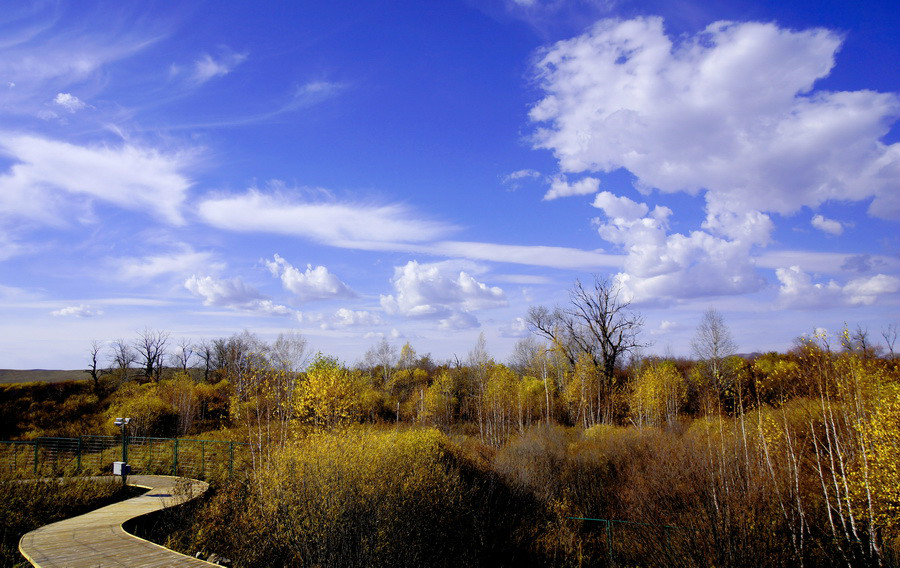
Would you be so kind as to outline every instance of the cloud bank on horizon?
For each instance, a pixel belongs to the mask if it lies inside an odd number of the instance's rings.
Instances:
[[[226,335],[248,328],[266,335],[292,329],[307,335],[314,346],[353,362],[379,337],[408,341],[439,359],[465,353],[482,331],[500,359],[526,331],[522,317],[530,304],[564,302],[573,279],[609,274],[646,317],[655,351],[685,353],[701,311],[712,305],[725,313],[743,350],[787,349],[792,338],[815,328],[859,323],[876,331],[900,319],[900,76],[885,80],[897,47],[877,40],[900,18],[889,6],[847,23],[828,15],[764,12],[748,22],[735,19],[746,11],[739,2],[693,24],[676,13],[628,14],[623,6],[514,2],[475,9],[462,4],[426,10],[412,3],[389,13],[361,5],[357,20],[334,23],[341,7],[256,8],[235,1],[221,6],[222,21],[203,20],[201,9],[171,16],[137,3],[69,12],[65,6],[24,5],[0,21],[6,39],[0,46],[0,229],[1,367],[78,367],[91,339],[113,340],[150,326],[193,338]],[[296,33],[270,32],[272,20],[298,22]],[[884,59],[860,61],[863,54],[880,51]]]

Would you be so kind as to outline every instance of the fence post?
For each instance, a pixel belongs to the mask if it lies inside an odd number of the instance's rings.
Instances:
[[[77,448],[76,469],[80,474],[81,470],[82,446],[82,439],[80,435],[78,438]]]
[[[34,444],[33,468],[33,474],[36,476],[38,473],[38,455],[39,449],[38,445],[39,443],[39,439],[35,439]]]
[[[607,536],[608,552],[609,556],[610,566],[614,566],[614,558],[612,536],[612,520],[606,520],[606,530]]]
[[[234,442],[230,440],[230,447],[229,470],[229,477],[233,476],[234,454]]]
[[[177,477],[178,465],[178,452],[179,440],[174,438],[173,457],[173,471],[172,475]]]
[[[205,441],[201,441],[201,479],[205,479]]]

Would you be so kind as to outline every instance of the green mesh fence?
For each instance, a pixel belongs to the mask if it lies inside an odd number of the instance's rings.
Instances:
[[[132,474],[176,475],[208,480],[230,476],[247,467],[250,461],[249,444],[226,441],[141,437],[127,437],[124,447],[121,436],[82,436],[77,438],[39,438],[27,441],[0,441],[0,471],[15,475],[30,476],[53,475],[90,475],[111,474],[113,462],[125,460],[130,466]]]

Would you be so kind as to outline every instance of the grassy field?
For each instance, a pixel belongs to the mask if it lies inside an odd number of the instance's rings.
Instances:
[[[0,369],[0,384],[24,383],[35,382],[49,382],[53,383],[76,380],[84,380],[89,379],[89,375],[81,370],[48,370],[38,369],[26,370]]]

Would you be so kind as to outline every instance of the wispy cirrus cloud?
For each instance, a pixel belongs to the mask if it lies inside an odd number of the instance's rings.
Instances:
[[[103,310],[85,304],[81,304],[76,306],[70,306],[52,311],[51,314],[56,317],[71,317],[84,318],[98,316],[104,314]]]
[[[332,98],[338,95],[348,88],[348,83],[319,80],[317,81],[311,81],[295,88],[291,101],[278,112],[286,112],[300,109],[315,105]]]
[[[166,23],[161,19],[135,26],[133,17],[126,13],[128,9],[102,8],[103,28],[94,25],[101,14],[91,12],[92,8],[79,5],[64,17],[60,15],[67,7],[21,5],[4,5],[6,23],[21,17],[21,22],[30,21],[29,26],[4,28],[4,37],[0,45],[0,76],[6,88],[0,113],[36,115],[47,110],[42,107],[45,101],[52,100],[67,111],[80,110],[82,102],[68,91],[73,85],[93,93],[104,87],[103,70],[107,65],[129,57],[156,43],[167,34]]]
[[[109,262],[116,268],[116,277],[122,280],[140,282],[166,275],[183,276],[200,271],[212,271],[217,272],[225,269],[225,263],[218,259],[217,254],[207,251],[196,251],[185,245],[172,252],[136,257],[111,259]]]
[[[780,284],[778,298],[779,303],[782,307],[800,309],[814,309],[873,304],[882,296],[896,296],[900,289],[900,277],[883,274],[853,279],[845,284],[840,284],[834,280],[823,282],[815,282],[812,277],[797,266],[786,268],[780,268],[775,271]]]
[[[428,241],[446,234],[454,229],[453,225],[426,219],[408,206],[401,204],[372,204],[304,199],[284,193],[263,193],[255,188],[243,194],[208,198],[199,204],[198,211],[200,218],[210,225],[230,231],[275,233],[302,237],[343,248],[365,247],[374,243],[415,242]]]
[[[875,271],[892,272],[900,272],[900,258],[883,255],[861,254],[851,254],[831,252],[789,250],[780,251],[765,251],[754,256],[753,261],[758,267],[773,269],[793,266],[797,266],[803,271],[821,274],[840,274],[844,272],[869,273]]]
[[[620,268],[625,260],[622,254],[609,254],[604,252],[563,247],[536,245],[517,245],[468,241],[439,241],[422,247],[410,247],[411,252],[420,252],[450,257],[556,268],[595,271],[607,268]]]
[[[247,59],[247,54],[227,51],[216,57],[206,54],[202,55],[195,60],[191,68],[190,81],[195,84],[202,84],[214,78],[222,77],[230,73],[239,65]]]
[[[317,318],[321,329],[329,329],[359,327],[369,327],[383,325],[384,321],[379,313],[369,310],[355,310],[347,308],[341,308],[329,315],[322,315]],[[304,317],[304,321],[309,321],[311,318]]]
[[[404,204],[375,205],[336,201],[320,190],[314,198],[291,196],[288,191],[262,192],[257,188],[242,194],[210,197],[200,202],[198,208],[199,218],[210,225],[227,231],[270,233],[301,237],[341,248],[418,253],[440,256],[549,267],[595,271],[599,269],[622,266],[625,258],[621,255],[565,247],[518,245],[464,241],[439,240],[449,233],[458,231],[459,227],[451,223],[430,219]]]
[[[87,199],[97,199],[125,209],[150,213],[169,223],[178,225],[184,223],[181,207],[192,184],[185,172],[192,167],[196,159],[195,150],[164,152],[154,148],[127,143],[116,146],[103,145],[83,146],[38,136],[0,132],[0,154],[12,160],[14,165],[0,175],[0,215],[26,218],[64,225],[71,217],[72,204]]]

